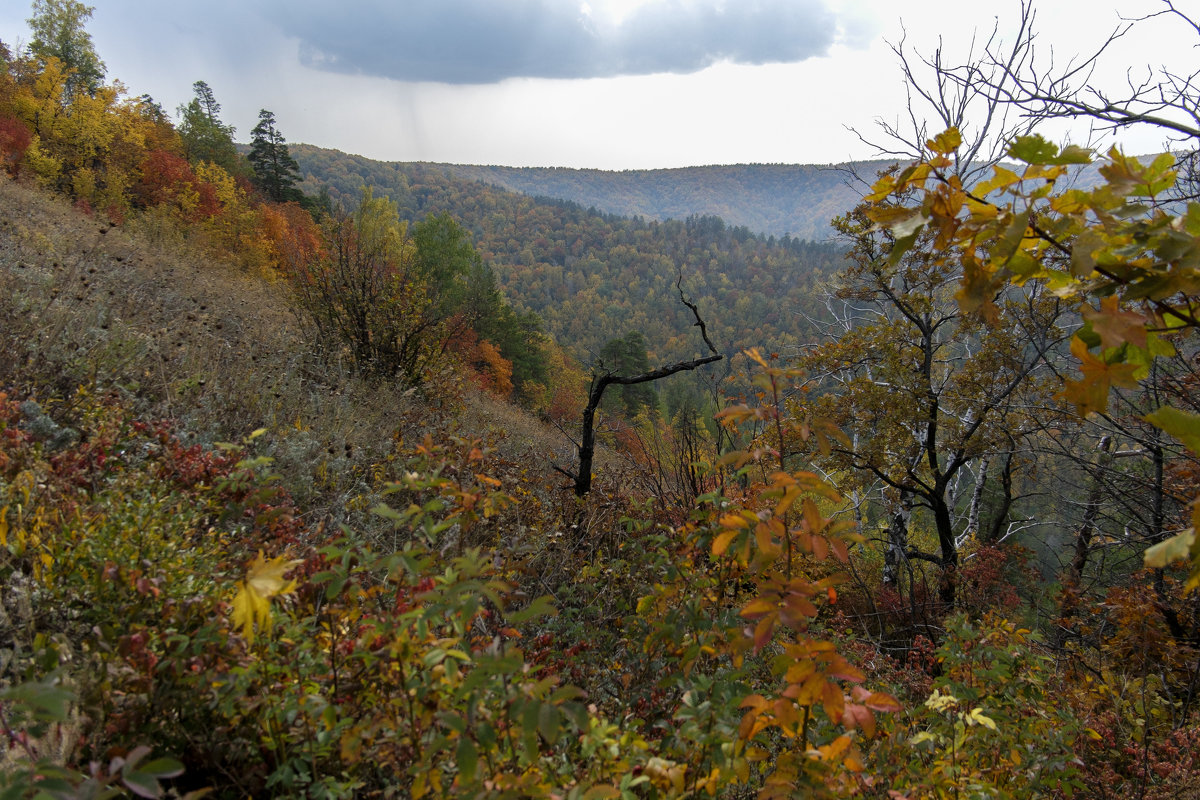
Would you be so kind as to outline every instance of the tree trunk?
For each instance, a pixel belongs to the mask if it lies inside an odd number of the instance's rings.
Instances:
[[[899,581],[899,569],[905,558],[908,545],[908,531],[913,505],[912,497],[909,493],[901,491],[890,517],[888,529],[888,540],[885,551],[882,581],[884,585],[895,587]]]

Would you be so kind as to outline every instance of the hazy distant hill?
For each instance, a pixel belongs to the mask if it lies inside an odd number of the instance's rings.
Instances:
[[[827,165],[753,164],[646,170],[611,171],[567,168],[527,168],[436,163],[401,163],[371,162],[379,168],[432,170],[463,180],[481,182],[526,195],[566,200],[610,214],[658,220],[675,219],[684,220],[692,216],[717,216],[730,226],[747,228],[754,233],[820,241],[833,236],[829,220],[851,209],[865,192],[866,183],[894,161],[876,160]],[[1085,187],[1098,179],[1097,163],[1086,168],[1074,179]],[[338,153],[302,145],[294,146],[302,152]],[[357,156],[344,156],[356,162],[371,161]],[[329,163],[328,155],[320,162]]]
[[[728,225],[745,227],[756,233],[822,241],[834,235],[829,220],[853,208],[867,189],[863,181],[873,181],[878,172],[895,162],[889,159],[828,165],[762,164],[694,167],[673,169],[614,171],[562,168],[526,168],[441,164],[429,164],[457,177],[480,181],[530,195],[563,199],[613,214],[663,220],[709,215],[721,217]],[[1074,182],[1083,188],[1094,184],[1099,178],[1097,163],[1077,173]]]
[[[820,240],[831,236],[830,219],[854,206],[861,194],[862,184],[854,185],[849,169],[869,180],[890,161],[878,161],[833,165],[759,164],[620,171],[560,168],[525,168],[436,164],[456,176],[486,182],[526,194],[565,199],[610,213],[658,219],[684,219],[693,215],[719,216],[728,224],[771,235]]]
[[[306,145],[291,146],[302,165],[316,153],[321,167],[332,166],[335,178],[340,170],[364,171],[363,161],[372,164],[368,170],[420,168],[440,172],[458,179],[481,182],[526,195],[566,200],[610,214],[658,220],[675,219],[684,220],[691,216],[719,216],[728,224],[762,234],[823,241],[832,235],[829,220],[853,207],[863,192],[863,183],[854,183],[851,172],[869,180],[891,162],[883,160],[830,165],[759,164],[620,171],[561,168],[527,168],[429,163],[378,162]],[[334,164],[334,153],[349,160],[343,164]]]

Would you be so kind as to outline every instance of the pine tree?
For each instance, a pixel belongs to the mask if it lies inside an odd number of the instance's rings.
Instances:
[[[284,138],[275,126],[275,114],[263,108],[259,115],[259,121],[252,131],[252,142],[248,159],[254,171],[253,184],[268,197],[276,202],[299,201],[303,194],[294,186],[300,178],[298,163],[290,154]]]
[[[240,158],[233,141],[234,127],[223,124],[218,117],[221,108],[208,84],[202,80],[193,84],[195,98],[186,105],[180,106],[178,110],[181,120],[178,130],[183,141],[189,162],[196,163],[207,161],[219,165],[232,174],[242,173],[239,162]]]

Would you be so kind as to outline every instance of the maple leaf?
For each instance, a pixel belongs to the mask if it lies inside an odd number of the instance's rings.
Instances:
[[[285,573],[302,562],[302,560],[290,560],[280,557],[266,561],[261,550],[250,566],[245,580],[237,583],[238,591],[232,603],[232,618],[235,626],[240,626],[246,639],[252,642],[255,637],[255,630],[268,628],[270,624],[270,598],[276,595],[285,595],[295,590],[296,580],[285,580]]]
[[[1089,322],[1093,330],[1100,338],[1101,346],[1106,349],[1119,346],[1127,342],[1144,349],[1147,341],[1146,325],[1147,319],[1139,313],[1120,310],[1117,295],[1112,295],[1102,299],[1098,310],[1086,306],[1082,312],[1083,318]]]
[[[1075,336],[1071,342],[1071,353],[1079,359],[1082,379],[1078,381],[1068,379],[1064,381],[1063,398],[1075,405],[1078,413],[1083,416],[1093,412],[1102,413],[1106,410],[1109,391],[1114,386],[1125,388],[1136,388],[1138,384],[1133,374],[1138,370],[1137,365],[1118,362],[1110,364],[1090,353],[1086,343]]]

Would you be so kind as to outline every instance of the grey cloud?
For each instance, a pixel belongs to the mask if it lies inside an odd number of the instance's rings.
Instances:
[[[559,78],[593,78],[661,72],[692,73],[723,60],[748,64],[798,61],[825,53],[838,34],[838,22],[821,0],[666,0],[645,5],[617,26],[605,26],[582,12],[580,2],[569,0],[373,0],[335,5],[325,0],[273,0],[276,13],[269,15],[286,35],[298,39],[303,63],[324,70],[372,75],[401,80],[469,84],[493,83],[512,77]]]

